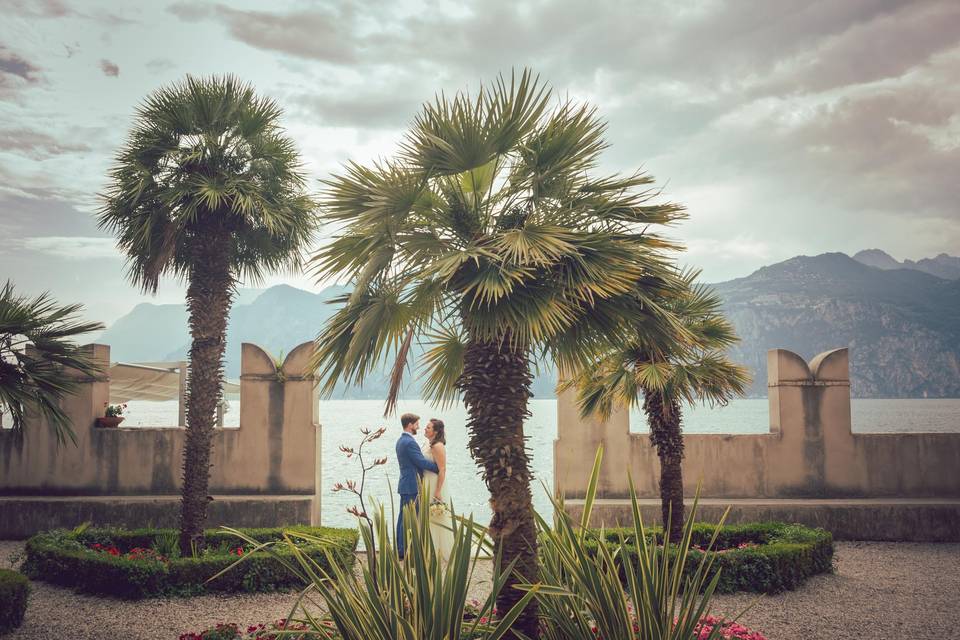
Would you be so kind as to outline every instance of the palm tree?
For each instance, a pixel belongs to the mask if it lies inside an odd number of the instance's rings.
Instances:
[[[96,363],[91,360],[73,340],[83,334],[103,329],[103,325],[96,322],[82,322],[76,317],[83,307],[78,304],[60,306],[46,293],[31,299],[16,294],[12,283],[8,280],[0,292],[0,409],[11,416],[13,431],[22,434],[28,410],[38,410],[54,431],[59,446],[69,437],[76,445],[76,438],[69,418],[59,405],[63,397],[75,391],[77,383],[76,377],[63,376],[66,368],[85,376],[93,376],[102,374]],[[33,351],[26,351],[26,345],[33,345]]]
[[[641,406],[647,417],[652,445],[656,446],[660,464],[660,486],[662,517],[672,542],[680,541],[684,524],[682,462],[684,446],[682,431],[682,404],[699,401],[723,405],[736,395],[742,395],[750,379],[747,369],[728,360],[723,352],[738,340],[732,326],[721,312],[719,298],[712,290],[696,282],[699,272],[689,271],[683,275],[686,286],[680,295],[665,302],[665,306],[682,322],[687,334],[665,342],[640,328],[633,339],[606,353],[593,367],[581,370],[566,386],[576,386],[582,414],[586,416],[595,413],[607,419],[615,406]]]
[[[488,530],[505,562],[516,562],[516,572],[500,595],[500,611],[508,611],[522,595],[512,584],[537,581],[537,542],[530,486],[531,474],[523,423],[529,412],[531,368],[548,361],[573,370],[592,362],[597,352],[631,336],[637,323],[670,336],[683,330],[657,302],[679,286],[677,271],[664,255],[675,246],[647,229],[649,225],[666,225],[683,217],[681,206],[657,203],[650,176],[642,174],[596,178],[589,175],[604,148],[604,126],[591,107],[564,102],[551,107],[549,92],[528,71],[482,89],[474,99],[463,93],[425,105],[404,140],[399,157],[365,167],[353,164],[326,182],[324,217],[339,233],[314,259],[318,278],[347,280],[354,288],[318,337],[316,365],[328,394],[339,380],[358,385],[382,364],[394,360],[386,413],[392,412],[415,340],[427,347],[419,362],[424,398],[446,405],[461,395],[468,411],[469,448],[490,492],[493,517]],[[515,627],[532,638],[537,634],[537,611],[532,605],[519,618]]]
[[[156,292],[160,275],[172,275],[185,283],[191,338],[180,529],[180,545],[184,552],[201,543],[206,513],[211,444],[216,408],[221,398],[227,321],[237,281],[258,282],[265,273],[297,264],[315,229],[314,203],[305,190],[305,178],[294,142],[278,127],[281,110],[273,100],[257,96],[252,87],[232,77],[188,78],[183,82],[156,91],[139,107],[132,133],[117,157],[98,223],[116,233],[119,247],[127,254],[129,279],[147,292]]]

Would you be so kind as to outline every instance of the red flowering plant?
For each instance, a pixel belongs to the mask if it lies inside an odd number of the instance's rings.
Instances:
[[[166,563],[168,559],[153,549],[148,548],[136,547],[125,553],[121,552],[119,548],[112,544],[105,545],[100,543],[94,543],[88,547],[90,550],[112,556],[135,561],[142,561]]]

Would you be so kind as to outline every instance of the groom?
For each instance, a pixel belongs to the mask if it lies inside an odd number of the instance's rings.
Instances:
[[[400,477],[398,485],[398,492],[400,496],[400,511],[398,517],[396,529],[396,541],[399,558],[403,560],[405,553],[405,541],[403,519],[405,505],[418,499],[419,486],[418,481],[422,475],[423,471],[428,470],[437,473],[439,469],[435,463],[425,458],[416,442],[415,437],[419,428],[419,416],[411,413],[405,413],[400,418],[403,431],[396,444],[396,455],[400,468]]]

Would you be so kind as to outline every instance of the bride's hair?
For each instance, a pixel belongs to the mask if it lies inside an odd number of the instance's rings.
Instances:
[[[434,436],[431,442],[431,446],[438,442],[446,444],[445,435],[445,427],[443,421],[432,417],[429,421],[433,428],[434,432]]]

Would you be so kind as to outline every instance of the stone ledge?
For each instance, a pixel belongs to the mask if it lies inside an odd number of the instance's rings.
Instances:
[[[794,522],[831,531],[837,540],[909,541],[926,542],[960,542],[960,499],[786,499],[782,500],[705,498],[700,500],[697,521],[717,522],[726,508],[730,507],[727,523],[774,521]],[[632,522],[630,503],[624,499],[601,499],[594,502],[591,525],[611,527]],[[647,524],[660,524],[660,499],[640,499],[641,514]],[[567,512],[579,519],[582,512],[583,500],[569,498],[565,503]],[[692,504],[692,500],[686,500],[687,508]]]
[[[177,527],[180,496],[64,496],[48,497],[26,496],[0,496],[0,539],[19,539],[28,537],[40,531],[56,528],[72,528],[84,522],[90,522],[98,526],[120,526],[128,528],[151,527]],[[239,527],[267,527],[297,524],[311,524],[311,513],[314,497],[309,495],[227,495],[214,496],[208,507],[207,527],[211,528],[223,525]]]

